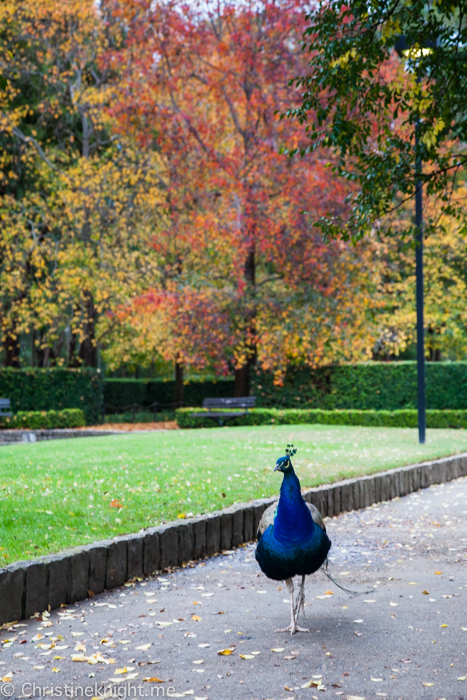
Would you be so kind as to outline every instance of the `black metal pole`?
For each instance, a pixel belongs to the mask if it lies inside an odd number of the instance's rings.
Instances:
[[[415,184],[416,188],[415,203],[416,245],[416,305],[417,327],[417,375],[418,397],[418,427],[420,444],[425,444],[426,426],[425,368],[424,327],[424,285],[423,262],[423,217],[422,184],[421,176],[422,172],[422,163],[419,154],[419,122],[417,121],[415,127],[415,148],[416,152],[415,171]]]

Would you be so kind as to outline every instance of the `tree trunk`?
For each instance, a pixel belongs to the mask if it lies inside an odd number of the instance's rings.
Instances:
[[[5,367],[20,368],[20,346],[19,335],[15,333],[15,329],[10,327],[6,332],[4,338],[4,361]]]
[[[183,363],[179,360],[178,356],[175,361],[175,373],[174,397],[173,399],[175,408],[180,407],[183,405],[184,392],[183,379]]]
[[[94,304],[92,294],[87,291],[84,294],[84,310],[85,320],[83,326],[83,333],[84,337],[79,350],[79,358],[84,366],[97,368],[97,348],[95,338],[95,323],[97,315]]]
[[[257,352],[256,343],[254,298],[255,288],[255,276],[256,270],[255,249],[254,245],[250,250],[245,262],[244,273],[251,295],[252,304],[246,315],[246,324],[248,336],[247,347],[248,355],[245,364],[235,370],[234,397],[240,397],[249,396],[250,392],[251,372],[251,367],[256,365]]]

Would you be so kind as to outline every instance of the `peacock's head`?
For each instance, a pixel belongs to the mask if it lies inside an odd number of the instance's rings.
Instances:
[[[287,445],[286,450],[286,455],[278,459],[275,466],[274,471],[280,471],[284,473],[290,472],[293,468],[291,460],[291,457],[296,454],[297,450],[293,445]]]

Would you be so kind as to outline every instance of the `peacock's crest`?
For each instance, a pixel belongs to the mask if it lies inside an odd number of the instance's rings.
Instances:
[[[287,444],[286,449],[286,455],[290,457],[294,456],[297,452],[297,448],[294,447],[293,444]]]

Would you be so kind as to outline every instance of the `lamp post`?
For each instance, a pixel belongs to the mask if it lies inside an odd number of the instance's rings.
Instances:
[[[415,218],[416,234],[415,238],[416,246],[416,299],[417,353],[417,383],[418,405],[418,421],[419,443],[424,445],[426,433],[426,397],[424,323],[424,281],[423,258],[423,203],[422,162],[419,153],[420,123],[418,116],[415,123]],[[405,36],[400,36],[395,43],[395,49],[400,57],[410,50]],[[431,52],[435,44],[428,42],[424,48],[419,49],[420,53]],[[417,70],[416,83],[420,83],[420,76]]]

